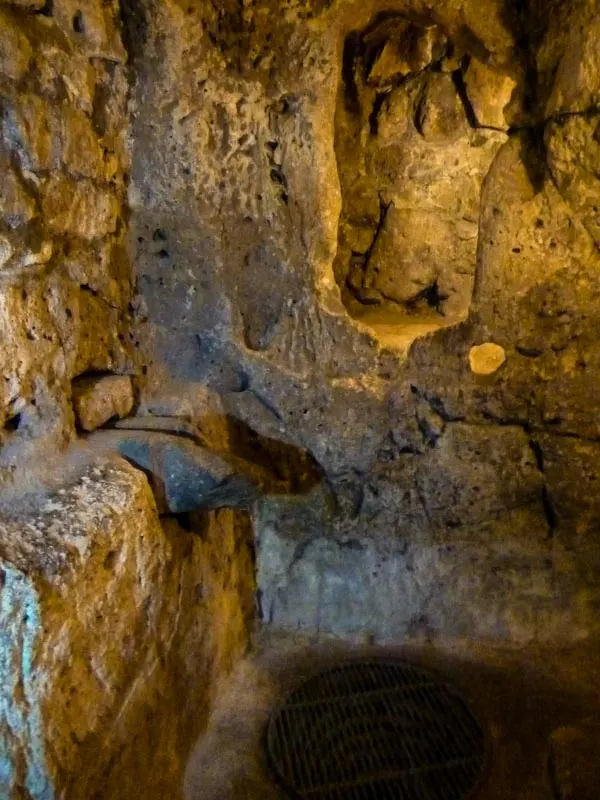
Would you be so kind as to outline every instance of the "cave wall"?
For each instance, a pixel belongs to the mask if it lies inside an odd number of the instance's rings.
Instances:
[[[247,649],[255,619],[254,547],[248,513],[230,508],[175,515],[160,505],[161,493],[142,470],[117,455],[106,440],[92,440],[87,434],[141,407],[139,391],[144,372],[134,322],[137,306],[134,267],[127,245],[129,219],[131,42],[126,39],[119,4],[97,0],[0,3],[0,797],[45,800],[56,797],[179,797],[184,767],[191,747],[206,724],[219,683]],[[194,431],[222,453],[230,450],[229,421],[196,389],[193,403],[168,430]],[[176,454],[182,437],[163,435]]]
[[[262,622],[278,627],[382,639],[456,637],[564,642],[597,633],[600,566],[597,547],[600,359],[598,345],[600,32],[595,0],[465,1],[296,0],[95,2],[20,0],[0,5],[0,321],[2,336],[0,475],[0,612],[8,634],[0,712],[0,782],[7,797],[44,797],[64,790],[88,794],[102,780],[107,791],[175,796],[186,751],[208,717],[216,685],[249,645],[256,593]],[[253,538],[244,511],[189,511],[190,492],[209,508],[252,505]],[[130,429],[87,434],[123,415]],[[160,752],[159,782],[144,768]],[[82,702],[103,711],[81,722]],[[259,482],[239,474],[243,461]]]
[[[119,458],[103,456],[71,463],[57,491],[32,491],[2,510],[0,522],[0,641],[3,649],[0,661],[0,794],[7,799],[69,797],[93,798],[182,797],[181,780],[191,746],[207,722],[219,683],[246,650],[252,626],[254,603],[251,533],[248,516],[226,509],[201,515],[185,530],[175,519],[161,520],[144,474]]]
[[[288,501],[268,500],[256,512],[259,582],[264,620],[287,627],[356,633],[371,625],[374,635],[485,635],[516,640],[582,636],[594,630],[597,613],[597,560],[593,526],[596,498],[578,487],[592,486],[598,457],[595,335],[598,187],[595,171],[599,84],[597,21],[593,2],[510,4],[428,3],[265,3],[149,4],[136,22],[142,41],[135,98],[131,234],[148,316],[145,335],[158,361],[150,370],[149,392],[169,375],[185,382],[206,382],[222,395],[226,409],[265,435],[292,443],[312,453],[324,476],[322,489]],[[377,252],[417,288],[389,297],[377,281],[353,280],[357,259],[377,267]],[[434,325],[395,335],[393,320],[378,330],[362,309],[391,303],[408,327],[423,300]],[[491,342],[498,361],[490,368],[477,361]]]
[[[34,470],[42,452],[48,457],[71,441],[74,431],[74,416],[71,405],[71,380],[89,372],[135,373],[134,341],[131,330],[132,266],[124,241],[127,223],[126,182],[129,167],[128,142],[126,53],[120,37],[118,8],[115,4],[62,2],[47,4],[34,1],[0,5],[2,45],[0,52],[0,157],[3,176],[0,201],[0,259],[2,350],[0,409],[3,424],[0,475],[5,483],[27,459]]]

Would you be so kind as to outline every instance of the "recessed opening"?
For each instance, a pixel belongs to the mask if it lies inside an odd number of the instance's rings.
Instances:
[[[372,327],[379,337],[395,348],[405,348],[416,336],[456,323],[467,317],[472,295],[475,271],[481,186],[496,153],[506,138],[505,131],[479,123],[472,104],[483,79],[469,82],[471,55],[451,41],[442,26],[392,13],[377,16],[369,27],[352,33],[346,40],[337,105],[335,145],[343,199],[334,271],[349,313]]]
[[[84,24],[83,15],[81,10],[77,10],[74,15],[72,21],[72,26],[75,33],[82,34],[85,32],[85,28]]]
[[[22,422],[22,414],[18,413],[6,420],[4,424],[4,429],[11,432],[18,430]]]

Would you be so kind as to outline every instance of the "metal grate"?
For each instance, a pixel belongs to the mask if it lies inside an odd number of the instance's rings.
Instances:
[[[283,706],[272,715],[267,728],[266,744],[269,761],[280,783],[292,797],[326,800],[459,800],[466,797],[478,781],[484,762],[484,734],[460,694],[439,677],[420,668],[403,662],[371,660],[345,663],[321,673],[306,682],[290,694]]]

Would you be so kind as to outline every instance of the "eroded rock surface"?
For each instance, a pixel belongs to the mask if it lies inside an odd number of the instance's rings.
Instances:
[[[466,553],[472,553],[485,595],[495,599],[476,625],[479,634],[520,638],[580,636],[594,628],[597,581],[569,535],[572,520],[593,519],[593,505],[566,489],[578,479],[562,481],[564,440],[589,442],[589,475],[598,433],[596,326],[598,260],[593,159],[597,94],[592,3],[532,5],[526,9],[501,3],[437,3],[435,13],[412,1],[384,8],[378,3],[295,4],[277,10],[266,0],[253,6],[193,9],[185,17],[170,3],[145,10],[145,43],[135,51],[136,86],[132,188],[132,237],[149,323],[145,331],[158,375],[208,383],[222,397],[224,410],[265,436],[309,451],[322,472],[323,539],[305,550],[301,527],[314,517],[299,502],[276,503],[269,547],[259,547],[259,573],[264,592],[276,597],[275,608],[295,608],[296,597],[311,597],[324,552],[343,552],[331,562],[339,597],[351,598],[355,584],[368,585],[362,612],[376,619],[391,589],[370,572],[369,560],[342,547],[357,540],[368,554],[383,548],[443,554],[443,568],[418,571],[420,592],[410,594],[407,563],[394,555],[392,572],[411,615],[381,628],[399,633],[421,626],[439,632],[452,627],[450,608],[464,608],[453,629],[467,631],[476,618]],[[484,377],[472,371],[469,353],[488,341],[507,359]],[[260,561],[290,546],[295,555],[277,578]],[[326,629],[344,630],[343,616],[319,616],[314,609],[306,616]],[[267,619],[294,626],[292,617],[265,612]],[[529,604],[527,583],[537,586]]]
[[[10,481],[18,467],[39,463],[38,452],[51,454],[67,445],[75,430],[69,388],[72,379],[88,371],[135,372],[131,327],[132,271],[129,257],[123,245],[125,230],[125,185],[129,164],[126,137],[128,127],[126,53],[121,42],[119,9],[117,3],[90,2],[82,9],[75,3],[60,0],[40,13],[41,3],[0,4],[0,168],[3,176],[0,191],[0,323],[2,342],[0,361],[0,412],[3,425],[0,482]]]
[[[92,431],[101,426],[113,418],[121,418],[126,416],[131,412],[134,401],[131,380],[128,376],[118,376],[102,375],[85,377],[75,381],[72,388],[73,394],[73,405],[77,423],[86,431]]]
[[[162,417],[145,431],[111,430],[111,438],[141,445],[143,469],[152,441],[225,455],[219,463],[175,458],[174,487],[198,478],[194,498],[228,480],[237,457],[277,475],[287,494],[266,498],[243,483],[244,505],[254,501],[262,618],[283,627],[380,636],[487,636],[515,641],[572,639],[597,632],[600,582],[595,540],[599,425],[600,325],[597,143],[600,92],[596,1],[509,4],[499,0],[433,3],[326,0],[200,2],[187,8],[177,3],[20,2],[0,5],[0,168],[0,367],[0,482],[18,490],[76,435],[71,389],[97,373],[132,377],[138,417]],[[244,634],[241,594],[250,592],[252,570],[229,510],[204,520],[184,505],[166,505],[192,533],[197,569],[208,569],[217,600],[206,608],[241,648]],[[153,643],[178,615],[173,591],[156,592],[156,627],[144,629]],[[66,524],[26,557],[65,553],[65,565],[74,557]],[[484,343],[494,343],[498,369],[474,368],[471,354]],[[232,653],[211,626],[201,652]],[[126,747],[117,760],[139,794],[139,780]],[[176,519],[156,539],[164,549],[182,533]],[[25,575],[21,548],[6,556],[15,575]],[[171,574],[159,556],[154,574],[169,584]],[[94,780],[68,766],[63,781]],[[38,591],[35,570],[22,583]]]
[[[343,201],[336,271],[344,293],[348,291],[360,302],[398,304],[410,313],[425,307],[458,318],[468,312],[474,279],[481,184],[496,153],[505,139],[495,118],[490,122],[480,100],[478,118],[464,86],[467,74],[474,94],[476,64],[466,55],[457,59],[456,49],[440,26],[420,27],[399,15],[346,38],[344,61],[353,67],[344,71],[336,115],[336,145]],[[490,70],[476,72],[478,93],[497,100],[498,77]],[[410,55],[415,47],[419,56]]]
[[[174,520],[162,528],[145,475],[118,458],[99,458],[83,464],[62,464],[74,472],[58,489],[36,492],[4,508],[0,528],[2,658],[0,662],[0,792],[5,798],[96,797],[177,797],[187,753],[208,715],[214,683],[246,646],[253,599],[248,524],[230,512],[204,516],[201,537],[180,529]]]

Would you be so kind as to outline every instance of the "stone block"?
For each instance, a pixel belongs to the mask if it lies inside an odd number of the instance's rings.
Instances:
[[[517,84],[513,78],[497,71],[475,58],[472,58],[464,77],[467,95],[473,109],[477,123],[482,126],[491,127],[506,130],[509,124],[505,115],[505,111],[511,100],[513,92]]]
[[[228,511],[196,519],[196,537],[170,522],[162,529],[145,475],[118,458],[92,458],[80,453],[77,459],[56,464],[51,486],[11,500],[3,496],[0,538],[0,796],[6,800],[140,796],[152,800],[178,797],[189,750],[207,721],[216,681],[224,676],[247,646],[253,603],[253,581],[247,522]]]
[[[123,463],[103,462],[87,470],[68,487],[48,496],[31,497],[30,505],[4,512],[0,524],[0,608],[2,639],[0,721],[0,794],[6,798],[31,797],[39,800],[60,795],[65,783],[85,784],[80,758],[92,736],[98,738],[97,758],[106,761],[103,738],[110,737],[106,719],[116,724],[119,711],[141,665],[148,668],[153,657],[150,637],[160,620],[162,602],[148,581],[165,573],[170,555],[168,541],[161,532],[150,491],[143,475]]]
[[[73,406],[78,424],[83,430],[92,431],[101,426],[114,417],[121,418],[128,415],[132,409],[134,400],[131,380],[130,376],[108,375],[100,375],[80,378],[75,380],[72,387]]]

